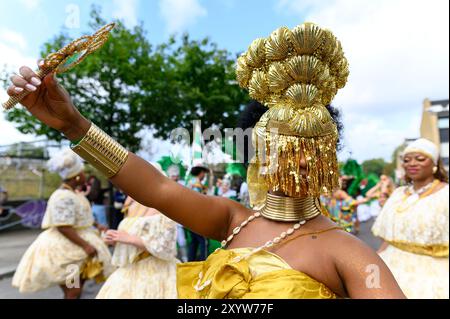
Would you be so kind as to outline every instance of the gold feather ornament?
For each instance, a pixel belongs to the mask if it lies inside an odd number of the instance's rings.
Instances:
[[[256,125],[253,131],[253,138],[259,148],[249,166],[249,189],[252,206],[258,206],[264,203],[268,190],[281,191],[288,197],[317,197],[338,187],[338,169],[336,151],[338,136],[336,125],[326,107],[334,98],[338,90],[345,86],[349,73],[348,63],[344,55],[341,44],[331,32],[312,23],[304,23],[291,30],[285,27],[278,28],[267,38],[254,40],[248,50],[237,61],[236,75],[239,85],[248,90],[251,97],[270,108]],[[302,167],[306,167],[306,175],[302,175]],[[306,164],[301,164],[301,159],[305,159]]]

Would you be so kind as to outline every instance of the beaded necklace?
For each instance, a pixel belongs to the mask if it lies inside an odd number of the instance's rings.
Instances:
[[[253,249],[245,255],[240,256],[236,256],[232,261],[236,263],[248,258],[253,255],[261,251],[280,243],[283,240],[292,235],[295,231],[299,229],[306,223],[306,219],[303,219],[295,224],[291,227],[273,239],[268,241],[263,245],[259,247]],[[262,216],[261,212],[257,211],[246,220],[233,230],[231,235],[225,240],[221,242],[221,246],[214,251],[216,252],[221,249],[224,249],[241,230],[244,227],[249,223],[259,217]],[[206,280],[201,286],[200,283],[203,278],[203,272],[199,272],[198,280],[194,288],[197,291],[201,291],[205,288],[211,284],[212,280]],[[316,214],[312,216],[307,216],[311,219],[317,216],[321,213],[319,209]]]
[[[408,210],[417,203],[421,199],[431,194],[436,188],[440,183],[440,181],[436,179],[423,187],[416,191],[414,189],[412,185],[407,188],[400,204],[396,209],[397,212],[402,213]]]

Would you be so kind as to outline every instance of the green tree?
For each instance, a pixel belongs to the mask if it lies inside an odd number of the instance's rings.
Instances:
[[[154,128],[156,137],[167,138],[173,129],[178,127],[191,128],[191,120],[202,119],[202,129],[210,127],[226,128],[234,126],[240,109],[248,100],[247,94],[236,84],[234,70],[234,59],[229,52],[220,49],[208,39],[199,41],[191,40],[186,33],[179,42],[173,37],[166,43],[153,48],[147,39],[142,25],[129,29],[119,21],[106,45],[72,70],[59,76],[61,82],[70,93],[75,104],[83,114],[132,151],[139,149],[142,136],[136,134],[145,128]],[[58,141],[62,139],[61,134],[42,124],[21,108],[16,108],[7,113],[7,119],[18,124],[17,128],[23,133],[31,133]],[[42,56],[57,50],[71,40],[63,31],[59,36],[44,45]],[[90,34],[107,23],[101,17],[99,8],[94,7],[91,12]],[[3,82],[8,82],[4,75]]]
[[[142,110],[142,98],[136,94],[130,94],[135,90],[139,90],[139,80],[148,73],[151,47],[145,37],[145,33],[142,27],[138,26],[131,30],[128,29],[119,21],[109,40],[104,47],[87,58],[83,63],[66,73],[59,75],[60,81],[70,93],[75,104],[86,117],[92,120],[114,138],[132,150],[138,150],[140,139],[135,135],[145,126],[140,119]],[[7,119],[18,124],[17,128],[23,133],[33,133],[37,135],[44,135],[49,139],[58,141],[62,139],[61,134],[49,128],[38,121],[22,109],[17,108],[7,113]],[[67,35],[62,33],[53,40],[45,44],[42,57],[57,50],[70,41]],[[91,18],[90,26],[93,31],[107,23],[101,19],[98,10],[94,8],[91,13]]]
[[[41,147],[35,146],[29,143],[19,143],[11,145],[4,153],[3,156],[12,157],[17,157],[35,159],[45,159],[45,151],[44,147]]]
[[[370,173],[377,175],[375,176],[379,176],[384,173],[384,171],[385,167],[390,163],[385,162],[385,160],[381,158],[376,158],[378,159],[373,159],[367,160],[362,163],[362,168],[365,175],[372,174]]]
[[[244,105],[248,100],[248,96],[238,85],[235,79],[235,73],[234,69],[235,57],[225,50],[221,50],[207,38],[200,41],[192,40],[185,33],[181,39],[181,44],[172,36],[167,43],[157,47],[153,57],[154,66],[162,77],[152,77],[148,76],[142,79],[145,93],[144,100],[147,108],[142,114],[142,120],[147,124],[155,128],[157,137],[167,138],[173,129],[180,127],[191,128],[193,120],[202,119],[202,129],[211,127],[222,129],[235,127],[238,115]]]
[[[403,143],[397,147],[394,151],[392,155],[392,162],[394,167],[396,168],[398,164],[399,155],[404,151],[407,145],[405,144],[407,143]]]

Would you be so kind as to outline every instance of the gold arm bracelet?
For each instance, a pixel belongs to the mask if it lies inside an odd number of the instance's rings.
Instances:
[[[94,124],[92,123],[87,133],[78,144],[71,146],[72,150],[102,173],[110,179],[118,173],[128,158],[128,151],[121,145],[99,128]]]

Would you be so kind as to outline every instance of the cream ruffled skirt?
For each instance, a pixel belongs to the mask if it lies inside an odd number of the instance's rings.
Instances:
[[[379,254],[390,269],[407,298],[414,299],[449,299],[449,258],[437,258],[429,256],[416,254],[404,251],[390,245],[385,250]]]
[[[71,281],[76,271],[83,272],[83,269],[93,274],[101,273],[96,278],[102,277],[106,278],[113,272],[114,268],[111,264],[111,255],[107,247],[99,235],[97,230],[91,228],[87,229],[77,229],[78,235],[96,248],[98,254],[93,261],[97,264],[93,267],[92,263],[89,263],[89,269],[85,269],[88,260],[86,254],[83,249],[73,243],[63,235],[55,228],[51,228],[42,232],[26,251],[19,264],[13,278],[12,285],[18,288],[21,293],[35,292],[56,285],[63,285]],[[101,267],[99,271],[94,270],[96,266]]]
[[[177,299],[176,276],[176,267],[177,261],[165,261],[151,256],[137,262],[118,268],[107,280],[97,295],[96,299]]]

